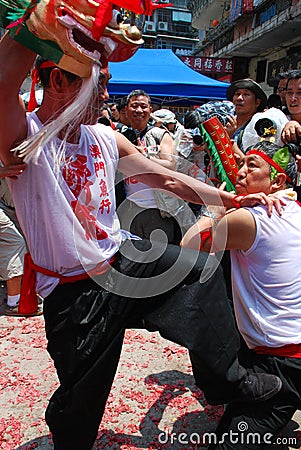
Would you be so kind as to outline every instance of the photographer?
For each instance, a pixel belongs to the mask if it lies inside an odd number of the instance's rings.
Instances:
[[[178,121],[176,118],[175,114],[171,111],[167,109],[159,109],[151,114],[151,118],[155,121],[155,126],[164,128],[169,131],[170,134],[173,139],[176,137],[176,133],[183,127]]]
[[[128,230],[142,238],[150,239],[151,233],[156,230],[162,230],[166,237],[169,243],[179,244],[181,237],[181,231],[176,219],[170,213],[166,200],[172,199],[163,193],[153,189],[132,177],[128,177],[125,181],[125,189],[127,201],[119,209],[119,214],[123,228]],[[149,125],[152,109],[150,98],[147,93],[142,90],[134,90],[128,95],[126,108],[127,114],[131,127],[122,133],[130,140],[145,157],[154,161],[158,164],[158,172],[160,169],[160,165],[173,170],[175,169],[175,164],[173,152],[173,140],[169,132],[165,129]],[[178,202],[175,198],[173,202]]]

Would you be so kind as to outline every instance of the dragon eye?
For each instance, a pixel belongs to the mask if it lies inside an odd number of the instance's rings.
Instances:
[[[122,14],[119,10],[114,9],[112,12],[112,18],[109,25],[114,28],[117,28],[123,21],[124,23],[124,18]]]
[[[59,17],[63,17],[63,16],[67,15],[67,13],[66,9],[62,6],[61,6],[57,9],[57,13]]]

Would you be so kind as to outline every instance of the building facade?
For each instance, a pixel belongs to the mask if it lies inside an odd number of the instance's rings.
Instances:
[[[227,59],[232,61],[233,70],[230,81],[246,77],[250,77],[260,83],[267,93],[272,93],[275,89],[277,81],[276,74],[291,69],[301,69],[301,34],[300,30],[301,14],[301,0],[188,0],[188,7],[192,14],[192,26],[204,32],[203,36],[196,48],[194,56],[201,58]]]
[[[169,6],[155,10],[152,16],[146,17],[146,18],[143,30],[144,48],[171,49],[178,56],[188,56],[193,55],[194,51],[200,40],[199,33],[197,30],[192,27],[192,15],[187,6],[187,0],[171,0],[172,6]],[[169,0],[162,0],[159,2],[163,5],[169,3]]]

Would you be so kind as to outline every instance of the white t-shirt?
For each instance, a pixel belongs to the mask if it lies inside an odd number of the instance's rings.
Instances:
[[[133,202],[137,205],[142,208],[149,209],[153,208],[157,209],[158,207],[152,188],[145,184],[135,179],[135,177],[129,177],[125,179],[125,190],[127,199]],[[164,135],[167,131],[158,127],[154,127],[149,130],[141,140],[141,144],[147,146],[147,147],[159,145]],[[160,170],[160,165],[157,169]]]
[[[66,159],[58,176],[55,175],[52,151],[49,146],[43,149],[36,163],[30,162],[24,173],[15,180],[9,180],[10,187],[19,221],[26,238],[30,253],[35,264],[47,269],[66,276],[79,275],[109,259],[117,252],[123,237],[115,210],[114,179],[119,156],[114,133],[110,127],[99,124],[92,126],[81,125],[80,144],[69,144],[66,154]],[[48,295],[58,283],[58,279],[37,273],[37,292],[44,297]],[[28,115],[29,137],[43,126],[34,112]]]
[[[296,344],[301,343],[301,265],[300,261],[301,249],[301,207],[294,201],[285,200],[288,202],[284,209],[281,218],[275,211],[269,218],[265,207],[259,206],[249,209],[256,221],[256,238],[249,251],[231,250],[233,297],[235,312],[239,329],[249,347],[253,348],[257,346],[280,347],[289,344]]]

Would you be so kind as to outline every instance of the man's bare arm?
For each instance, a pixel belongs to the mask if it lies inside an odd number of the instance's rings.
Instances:
[[[4,167],[0,166],[0,178],[6,178],[4,177],[12,178],[16,178],[17,176],[22,174],[26,168],[26,164],[25,163],[21,163],[19,164],[12,164],[5,166]]]
[[[27,135],[27,126],[25,110],[19,96],[20,89],[23,82],[30,70],[34,62],[36,55],[35,53],[15,41],[6,34],[2,39],[0,43],[0,59],[2,62],[0,66],[0,140],[1,144],[0,149],[0,159],[6,164],[20,162],[20,159],[16,158],[10,151],[15,145],[25,139]]]
[[[187,247],[196,250],[201,250],[207,252],[217,252],[232,249],[237,249],[247,251],[254,242],[256,234],[256,225],[253,216],[250,211],[242,208],[242,209],[231,211],[223,217],[216,223],[213,219],[205,216],[201,217],[197,223],[190,228],[182,239],[181,246]],[[200,233],[207,230],[211,232],[212,243],[209,235],[202,239]]]

